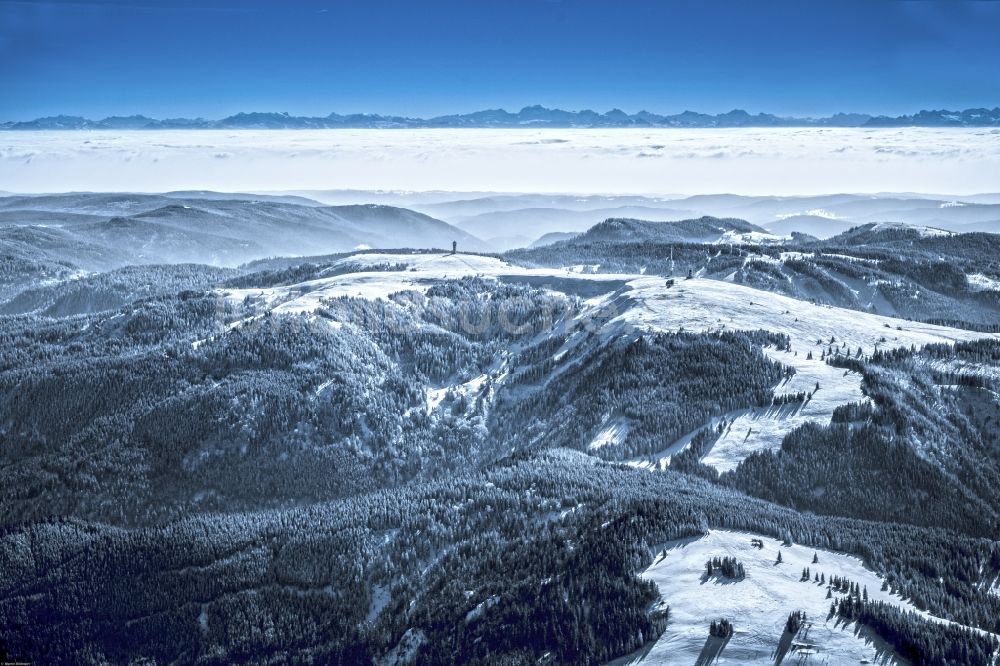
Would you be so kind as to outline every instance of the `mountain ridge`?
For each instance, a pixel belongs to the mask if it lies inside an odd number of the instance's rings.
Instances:
[[[402,128],[572,128],[615,128],[638,127],[689,128],[777,127],[1000,127],[1000,107],[957,110],[922,110],[910,115],[891,116],[840,112],[820,118],[784,116],[768,113],[751,114],[741,108],[714,115],[686,110],[680,113],[667,115],[645,111],[629,114],[617,108],[601,113],[588,109],[571,111],[531,104],[514,113],[498,108],[459,114],[448,114],[425,118],[363,113],[341,114],[334,112],[324,116],[295,116],[285,112],[241,112],[216,120],[200,118],[173,118],[155,119],[144,115],[112,116],[97,120],[71,115],[46,116],[26,121],[9,121],[0,123],[1,130],[61,130],[108,129],[131,130],[176,129],[379,129]]]

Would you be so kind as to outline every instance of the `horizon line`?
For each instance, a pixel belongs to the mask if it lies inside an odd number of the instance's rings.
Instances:
[[[951,109],[945,108],[922,108],[907,114],[896,115],[876,114],[858,111],[837,111],[821,115],[785,115],[764,111],[752,112],[738,106],[725,112],[711,113],[687,109],[672,113],[655,112],[644,109],[629,113],[617,106],[602,112],[587,108],[573,110],[535,104],[524,106],[514,111],[501,107],[483,108],[471,111],[446,113],[428,116],[389,114],[363,111],[347,112],[332,111],[325,115],[302,115],[284,111],[239,111],[215,118],[207,118],[200,115],[193,117],[183,115],[158,117],[140,112],[111,114],[96,118],[69,113],[50,114],[21,120],[0,120],[0,128],[6,129],[48,121],[68,120],[96,124],[112,121],[148,121],[152,123],[214,124],[251,118],[300,121],[320,121],[336,119],[355,119],[419,124],[456,119],[472,120],[474,116],[492,113],[512,119],[533,112],[562,114],[580,119],[603,119],[609,121],[640,121],[675,120],[686,117],[714,120],[733,118],[767,120],[786,123],[802,122],[807,124],[834,121],[840,118],[864,119],[861,124],[868,121],[900,121],[914,119],[924,114],[966,114],[985,111],[990,115],[991,125],[1000,122],[1000,106],[982,106]],[[539,119],[540,123],[559,121],[555,119]],[[502,117],[492,121],[503,121]],[[154,127],[150,129],[168,129]]]

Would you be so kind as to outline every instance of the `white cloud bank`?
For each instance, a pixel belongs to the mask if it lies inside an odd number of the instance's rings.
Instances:
[[[944,192],[962,194],[1000,190],[1000,129],[779,129],[446,130],[124,131],[0,132],[0,190],[19,192],[92,191],[163,191],[179,189],[206,189],[228,191],[304,189],[362,189],[679,194],[718,193],[791,195],[836,192]]]

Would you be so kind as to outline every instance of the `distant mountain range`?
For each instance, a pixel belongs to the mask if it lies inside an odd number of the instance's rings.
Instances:
[[[433,117],[428,119],[370,114],[332,114],[321,117],[292,116],[286,113],[257,112],[236,114],[219,120],[176,118],[159,120],[140,115],[109,117],[99,120],[64,115],[39,118],[34,120],[0,123],[0,130],[48,130],[115,129],[119,130],[156,129],[309,129],[370,128],[502,128],[535,127],[568,128],[672,127],[683,128],[742,127],[1000,127],[1000,107],[971,109],[962,111],[924,110],[914,114],[894,117],[852,113],[839,113],[823,118],[784,117],[765,113],[752,114],[740,109],[715,115],[687,111],[672,115],[661,115],[643,111],[631,115],[616,108],[603,114],[590,110],[568,111],[535,105],[513,112],[497,109]]]
[[[175,192],[165,194],[91,193],[9,196],[0,199],[0,301],[27,287],[70,276],[75,271],[90,272],[153,264],[205,264],[217,267],[230,267],[275,256],[325,255],[362,249],[395,247],[450,248],[455,241],[463,251],[488,251],[493,247],[445,222],[411,210],[385,205],[326,206],[302,198],[196,192]],[[0,313],[12,314],[18,310],[0,308]]]

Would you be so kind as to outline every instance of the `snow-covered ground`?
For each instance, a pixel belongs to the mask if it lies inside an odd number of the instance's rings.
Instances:
[[[361,271],[317,279],[290,286],[261,289],[229,289],[220,293],[237,302],[249,297],[263,302],[276,313],[307,313],[316,310],[324,299],[341,296],[384,298],[399,290],[426,290],[438,280],[474,276],[520,280],[552,290],[585,296],[583,316],[591,333],[608,336],[624,330],[670,331],[771,330],[789,335],[792,351],[764,350],[772,359],[797,370],[793,378],[775,388],[777,394],[812,392],[814,396],[802,406],[747,410],[729,415],[732,424],[704,459],[722,472],[731,469],[753,451],[779,447],[784,435],[805,422],[828,423],[836,406],[864,399],[860,375],[829,366],[819,358],[830,346],[855,354],[860,347],[866,355],[874,350],[982,338],[985,334],[885,317],[869,313],[814,304],[728,282],[703,279],[681,280],[669,289],[663,277],[579,272],[576,267],[565,269],[529,269],[504,263],[501,259],[465,254],[404,254],[374,253],[356,255],[340,260],[340,265],[362,266]],[[594,449],[623,436],[622,424],[609,423],[590,445]],[[660,458],[667,458],[687,444],[682,441],[666,447]],[[433,391],[427,396],[430,410],[443,395]],[[399,269],[378,270],[388,265]]]
[[[892,229],[910,230],[914,230],[918,231],[921,237],[932,237],[949,236],[954,235],[954,232],[949,231],[933,227],[917,225],[910,225],[899,223],[876,223],[873,227],[873,231],[880,231]]]
[[[766,244],[780,243],[790,238],[790,236],[783,236],[765,232],[759,232],[755,231],[749,232],[727,231],[714,243],[720,245],[734,243],[743,243]]]
[[[966,275],[970,289],[977,291],[1000,291],[1000,280],[978,273]]]
[[[653,646],[619,663],[693,666],[697,664],[833,664],[898,663],[893,651],[866,629],[829,616],[832,598],[827,598],[830,576],[844,577],[866,589],[870,598],[918,612],[916,608],[898,596],[881,590],[882,579],[854,556],[798,545],[785,546],[778,540],[749,533],[714,530],[702,537],[666,543],[642,577],[654,581],[671,611],[666,631]],[[745,566],[746,578],[738,581],[720,577],[706,578],[706,562],[714,557],[734,557]],[[736,633],[728,642],[709,638],[709,623],[725,618],[732,622]],[[789,613],[804,610],[808,622],[794,639],[783,630]],[[826,577],[827,585],[813,581],[815,573]],[[800,580],[805,567],[810,568],[810,581]],[[759,539],[763,548],[752,546],[752,539]],[[780,550],[782,563],[775,563]],[[843,596],[832,591],[834,599]]]
[[[723,418],[728,425],[702,461],[722,473],[736,468],[741,461],[757,450],[777,448],[788,433],[801,425],[811,422],[821,424],[829,424],[834,408],[844,404],[869,400],[861,391],[861,377],[856,373],[831,366],[820,360],[817,353],[812,360],[795,353],[766,348],[763,352],[776,362],[796,368],[796,374],[775,387],[775,395],[813,392],[813,397],[804,403],[739,410],[711,420],[707,425],[715,428]],[[686,435],[653,456],[637,457],[626,462],[632,466],[648,469],[664,468],[669,462],[671,457],[687,447],[697,430]],[[818,382],[821,389],[815,390]]]
[[[940,373],[950,373],[954,375],[964,375],[977,376],[993,382],[1000,382],[1000,368],[993,364],[981,363],[957,359],[935,359],[927,362],[927,366]]]
[[[629,279],[635,276],[577,273],[570,269],[528,269],[511,265],[496,258],[463,253],[453,254],[417,253],[407,254],[365,253],[347,257],[334,262],[330,267],[357,266],[363,270],[307,281],[296,285],[267,288],[225,289],[220,292],[225,298],[240,302],[247,298],[261,300],[277,314],[295,314],[315,311],[325,299],[343,296],[371,299],[384,299],[394,293],[405,290],[425,291],[440,280],[477,276],[488,278],[508,277],[533,278],[544,281],[544,287],[559,290],[561,281],[594,285],[620,283],[623,277]],[[406,267],[399,270],[382,270],[386,265]],[[366,266],[373,268],[370,272],[362,269]]]
[[[810,259],[817,256],[821,258],[826,257],[834,258],[855,263],[859,263],[873,265],[878,265],[879,260],[836,253],[826,252],[810,253],[806,253],[799,251],[786,251],[780,253],[780,259],[776,260],[766,255],[759,255],[753,254],[748,257],[751,259],[762,260],[766,261],[770,260],[774,263],[782,263],[786,260],[791,259],[795,260]]]
[[[805,422],[828,423],[836,406],[865,399],[861,389],[861,376],[830,366],[820,359],[823,351],[832,345],[856,352],[859,347],[867,354],[877,349],[981,338],[984,334],[902,320],[856,311],[814,304],[728,282],[697,279],[678,282],[675,287],[667,289],[660,278],[638,277],[629,283],[632,306],[618,318],[638,328],[666,331],[769,330],[788,334],[791,340],[791,352],[764,350],[773,360],[795,368],[796,374],[791,380],[776,387],[776,394],[814,392],[812,399],[796,410],[788,407],[749,410],[732,416],[736,418],[703,461],[722,471],[733,469],[750,453],[767,448],[777,448],[786,434]],[[664,455],[676,453],[680,448],[672,447]]]
[[[867,400],[861,390],[861,378],[858,374],[828,365],[815,354],[813,360],[802,358],[793,352],[781,352],[769,349],[764,352],[775,361],[796,368],[796,375],[776,388],[776,394],[813,393],[813,397],[801,405],[790,405],[748,410],[730,420],[730,424],[702,461],[722,472],[734,470],[740,462],[754,451],[778,446],[787,433],[808,422],[823,424],[829,423],[834,408],[840,405]],[[818,382],[820,389],[814,390]]]
[[[318,308],[324,299],[346,296],[370,299],[386,298],[393,293],[405,290],[427,290],[433,281],[479,275],[495,275],[503,271],[504,263],[494,258],[463,254],[398,254],[366,253],[347,257],[331,264],[332,268],[347,266],[372,267],[371,271],[360,271],[312,280],[295,285],[258,289],[229,289],[222,292],[226,298],[241,302],[244,298],[261,299],[278,314],[291,314],[311,312]],[[406,270],[385,271],[378,268],[388,265],[406,265]]]
[[[619,417],[610,419],[588,446],[588,450],[596,450],[604,447],[610,444],[616,444],[622,442],[627,437],[630,427],[627,420]]]
[[[463,397],[472,399],[481,392],[484,384],[488,378],[488,375],[482,374],[464,383],[454,386],[448,386],[440,388],[428,388],[426,391],[426,405],[427,413],[429,414],[439,407],[444,398],[448,396],[449,392],[456,398]]]
[[[621,314],[621,319],[638,328],[673,331],[683,328],[690,331],[747,330],[765,329],[789,334],[793,351],[801,356],[812,350],[816,355],[834,339],[835,346],[845,344],[854,352],[859,346],[868,354],[877,347],[886,348],[982,338],[985,334],[887,317],[864,312],[808,303],[785,296],[722,281],[698,279],[678,281],[674,288],[665,288],[663,278],[637,276],[628,282],[631,291],[627,294],[636,304]]]

